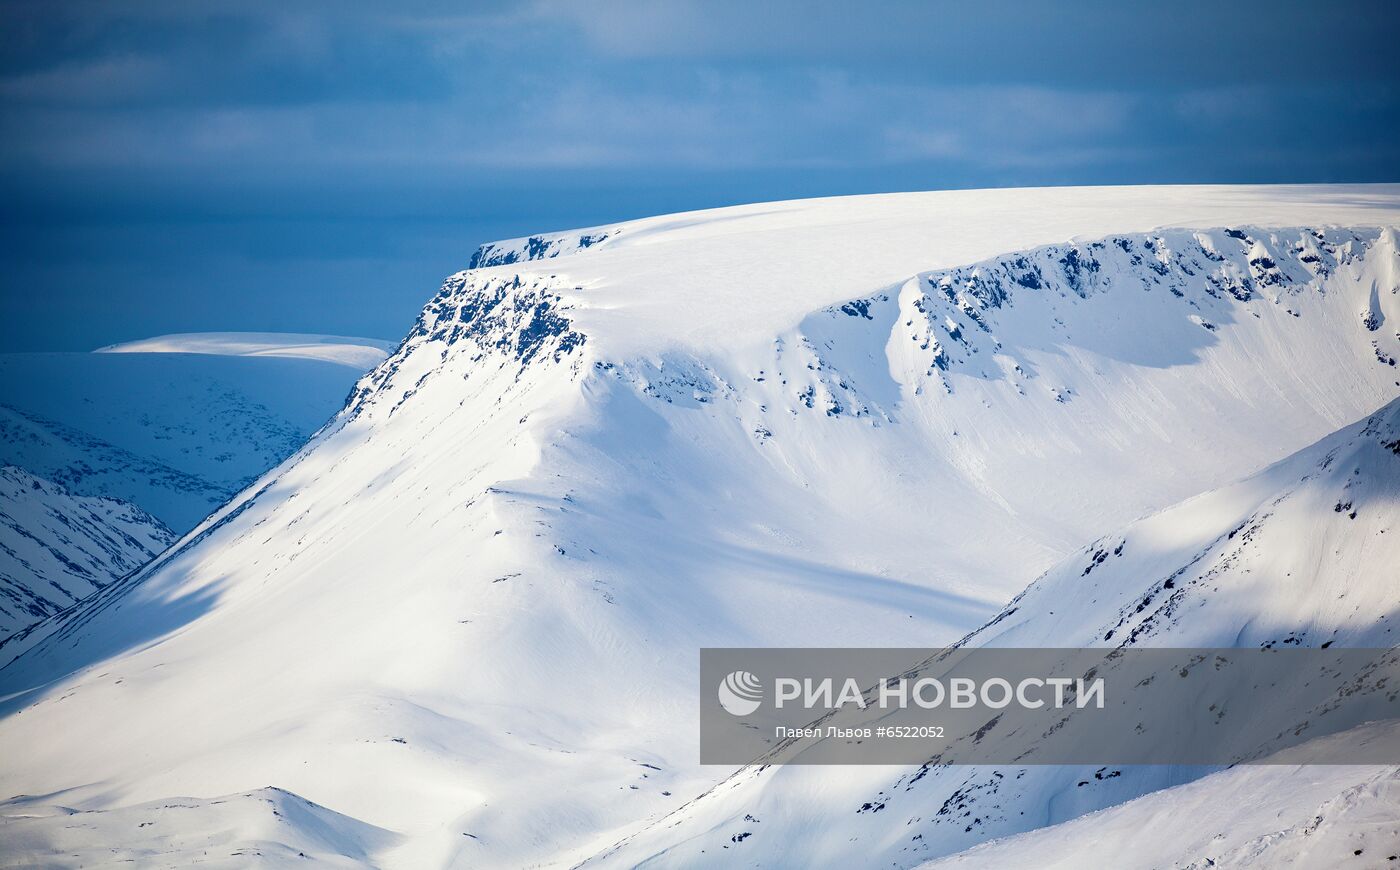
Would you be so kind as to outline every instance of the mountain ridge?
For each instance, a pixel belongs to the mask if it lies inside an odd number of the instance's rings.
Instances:
[[[1380,231],[1358,229],[1351,239],[1364,256],[1328,259],[1324,277],[1303,261],[1308,230],[1347,216],[1357,229],[1398,223],[1397,197],[1385,190],[1231,192],[1219,206],[1189,200],[1201,191],[1026,192],[1017,228],[980,239],[946,237],[946,251],[926,237],[973,197],[913,197],[744,208],[714,220],[688,215],[620,226],[608,243],[577,252],[466,271],[448,279],[396,353],[358,382],[345,412],[121,591],[100,595],[101,608],[25,639],[26,651],[0,670],[11,712],[0,721],[0,746],[31,747],[0,779],[4,793],[69,790],[84,810],[116,807],[176,794],[240,794],[271,783],[355,819],[402,835],[376,859],[406,867],[462,861],[574,864],[711,787],[721,774],[694,765],[693,649],[713,645],[931,645],[950,643],[996,614],[1002,603],[1047,569],[1105,532],[1256,471],[1362,416],[1397,395],[1394,368],[1378,359],[1365,316],[1374,287],[1384,287],[1395,251]],[[1191,234],[1172,235],[1165,281],[1142,245],[1165,233],[1112,231],[1134,250],[1107,245],[1096,254],[1101,293],[1078,294],[1042,268],[1040,289],[1017,283],[1010,304],[981,305],[970,276],[938,263],[1019,235],[1061,245],[1059,254],[1009,246],[961,262],[1065,257],[1065,242],[1121,220],[1160,225],[1195,210],[1197,230],[1254,286],[1245,299],[1211,283]],[[1309,219],[1250,233],[1248,248],[1225,234],[1275,212]],[[969,237],[1008,206],[998,193],[967,213]],[[1395,323],[1395,293],[1376,289],[1377,323]],[[1120,799],[1173,783],[1169,777],[1124,787]],[[1191,351],[1169,365],[1151,364],[1185,339]],[[862,256],[821,254],[834,238]],[[1344,228],[1316,230],[1340,252]],[[1136,342],[1103,343],[1130,324]],[[1251,263],[1255,240],[1275,267]],[[933,368],[933,334],[949,361]]]
[[[1393,648],[1400,617],[1400,593],[1392,583],[1400,551],[1400,404],[1397,397],[1380,410],[1242,481],[1189,499],[1091,543],[1038,579],[957,646],[1023,648],[1064,647],[1274,648],[1279,646]],[[701,855],[722,847],[755,816],[766,823],[745,846],[746,860],[862,861],[909,866],[1000,838],[1045,838],[1027,833],[1157,791],[1215,773],[1215,768],[1151,766],[950,766],[935,759],[894,772],[884,767],[843,768],[835,779],[822,768],[779,765],[803,750],[799,742],[779,746],[638,836],[599,853],[587,866],[712,863]],[[1305,732],[1321,711],[1284,708],[1237,711],[1230,719],[1260,717],[1287,733]],[[1285,773],[1244,777],[1245,787],[1286,787],[1291,778],[1306,778],[1306,766]],[[1055,843],[1061,851],[1088,861],[1093,844],[1085,841],[1077,854],[1068,843]],[[831,829],[820,837],[798,835],[820,819]],[[1396,770],[1367,767],[1365,776],[1393,778]],[[819,783],[823,798],[814,810],[805,798]],[[1235,778],[1214,776],[1215,788],[1237,788]],[[1369,726],[1393,735],[1400,719]],[[938,664],[910,662],[934,673]],[[1324,737],[1338,745],[1350,737]]]

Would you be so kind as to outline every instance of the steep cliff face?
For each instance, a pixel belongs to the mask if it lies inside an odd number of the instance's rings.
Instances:
[[[553,258],[601,246],[620,231],[599,229],[591,232],[547,234],[483,244],[472,256],[468,268],[475,269],[514,264]]]
[[[320,434],[144,569],[96,594],[86,606],[1,646],[0,794],[64,794],[68,804],[97,812],[176,795],[241,795],[270,784],[399,838],[378,843],[368,861],[400,865],[572,863],[646,828],[612,859],[723,860],[740,852],[698,852],[672,839],[685,829],[707,850],[745,799],[681,813],[700,828],[648,827],[729,774],[694,764],[695,649],[709,645],[912,645],[951,643],[984,623],[1034,578],[1113,528],[1249,474],[1370,413],[1395,396],[1395,237],[1400,199],[1384,189],[1358,207],[1325,191],[1125,191],[1020,192],[1014,209],[1001,193],[896,196],[779,204],[659,219],[573,234],[517,244],[480,255],[476,268],[449,278],[397,351],[356,385],[346,409]],[[788,774],[758,817],[830,830],[899,776],[866,771],[837,786],[820,770]],[[1116,778],[1092,802],[1036,808],[1040,824],[1166,783]],[[891,835],[873,851],[899,864],[925,859]],[[777,861],[779,838],[744,840],[754,858]],[[957,844],[991,836],[985,824]]]

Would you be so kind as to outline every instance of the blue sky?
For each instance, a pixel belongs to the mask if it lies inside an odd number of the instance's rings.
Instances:
[[[911,189],[1104,183],[1400,181],[1400,6],[1382,2],[797,3],[714,0],[476,3],[232,2],[0,0],[0,350],[77,350],[170,331],[279,330],[399,337],[444,275],[463,267],[480,241],[672,211],[770,199]]]

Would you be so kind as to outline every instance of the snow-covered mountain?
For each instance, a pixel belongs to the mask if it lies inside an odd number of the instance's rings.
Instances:
[[[330,336],[218,333],[167,336],[105,348],[94,354],[0,354],[0,463],[5,466],[4,492],[0,492],[0,638],[68,606],[103,585],[140,567],[174,538],[170,530],[185,531],[295,449],[339,409],[356,378],[388,355],[386,343]]]
[[[75,496],[52,482],[42,480],[12,465],[0,467],[0,640],[37,621],[65,609],[100,588],[143,565],[174,540],[174,534],[152,516],[130,504],[112,499]]]
[[[1049,571],[962,643],[1006,648],[1140,646],[1175,648],[1325,646],[1390,649],[1400,629],[1400,398],[1383,409],[1248,479],[1196,497],[1093,542]],[[686,807],[598,857],[599,866],[634,866],[651,860],[682,867],[706,862],[706,856],[732,849],[757,865],[908,866],[924,857],[950,855],[988,840],[1055,824],[1206,773],[1205,769],[1133,766],[952,766],[928,764],[908,769],[860,768],[831,776],[831,767],[748,767]],[[1266,804],[1276,789],[1309,796],[1289,805],[1301,823],[1319,805],[1364,782],[1378,786],[1395,780],[1400,770],[1353,767],[1343,779],[1322,777],[1324,794],[1314,799],[1308,767],[1219,776],[1184,792],[1199,801],[1204,789],[1219,789],[1221,806]],[[1263,721],[1285,732],[1305,731],[1321,717],[1316,709],[1295,709],[1282,693],[1276,706],[1229,711],[1231,720]],[[1131,857],[1145,867],[1210,857],[1170,851],[1184,846],[1179,836]],[[1274,832],[1267,819],[1243,815],[1227,827],[1232,848]],[[1051,839],[1073,867],[1091,862],[1102,841],[1082,838],[1077,846]],[[1344,840],[1332,851],[1317,851],[1304,866],[1334,867]],[[1018,866],[1007,851],[986,850],[987,866]],[[1176,798],[1162,797],[1151,807],[1170,807]],[[1400,796],[1385,786],[1385,806]],[[1223,854],[1224,841],[1204,844]]]
[[[918,774],[886,769],[771,768],[762,777],[696,765],[696,649],[702,646],[927,646],[951,643],[984,623],[1038,575],[1072,570],[1101,536],[1191,497],[1220,489],[1218,513],[1255,510],[1239,492],[1314,491],[1276,469],[1227,487],[1337,432],[1283,466],[1291,474],[1325,449],[1373,450],[1352,425],[1400,395],[1399,187],[1112,188],[907,194],[767,204],[651,219],[488,246],[430,301],[400,349],[358,383],[337,421],[143,570],[0,648],[0,795],[62,795],[42,813],[14,800],[3,811],[24,821],[24,857],[59,862],[71,838],[56,801],[135,851],[163,836],[101,819],[180,794],[204,800],[276,786],[326,810],[317,830],[392,831],[391,839],[347,833],[342,858],[391,866],[566,866],[576,862],[910,864],[1178,784],[1203,770],[1118,778],[1047,805],[1061,780],[1042,767],[1021,790],[1034,815],[909,849],[895,823],[937,811],[953,775],[925,776],[902,806],[858,814],[861,804]],[[1211,627],[1252,613],[1257,631],[1380,632],[1374,617],[1323,609],[1273,612],[1242,596],[1220,595]],[[1085,643],[1119,613],[1095,601],[1075,615],[1021,613],[1029,632]],[[1331,533],[1359,566],[1394,504],[1394,478],[1376,474],[1380,503]],[[180,842],[197,842],[226,816],[192,812]],[[734,844],[733,815],[754,814],[763,831]],[[1177,535],[1210,542],[1214,513]],[[289,818],[278,842],[305,842],[310,830]],[[1123,578],[1136,597],[1157,573]]]
[[[167,336],[105,348],[96,353],[33,353],[0,355],[0,460],[62,485],[78,494],[115,498],[137,505],[177,531],[185,531],[263,472],[280,462],[337,412],[355,379],[386,356],[385,343],[329,336],[217,333]]]

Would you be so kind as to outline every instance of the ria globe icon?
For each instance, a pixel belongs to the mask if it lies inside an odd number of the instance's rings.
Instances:
[[[749,715],[756,711],[761,704],[763,696],[762,686],[758,677],[748,671],[735,671],[727,675],[718,688],[718,698],[725,711],[735,716]]]

